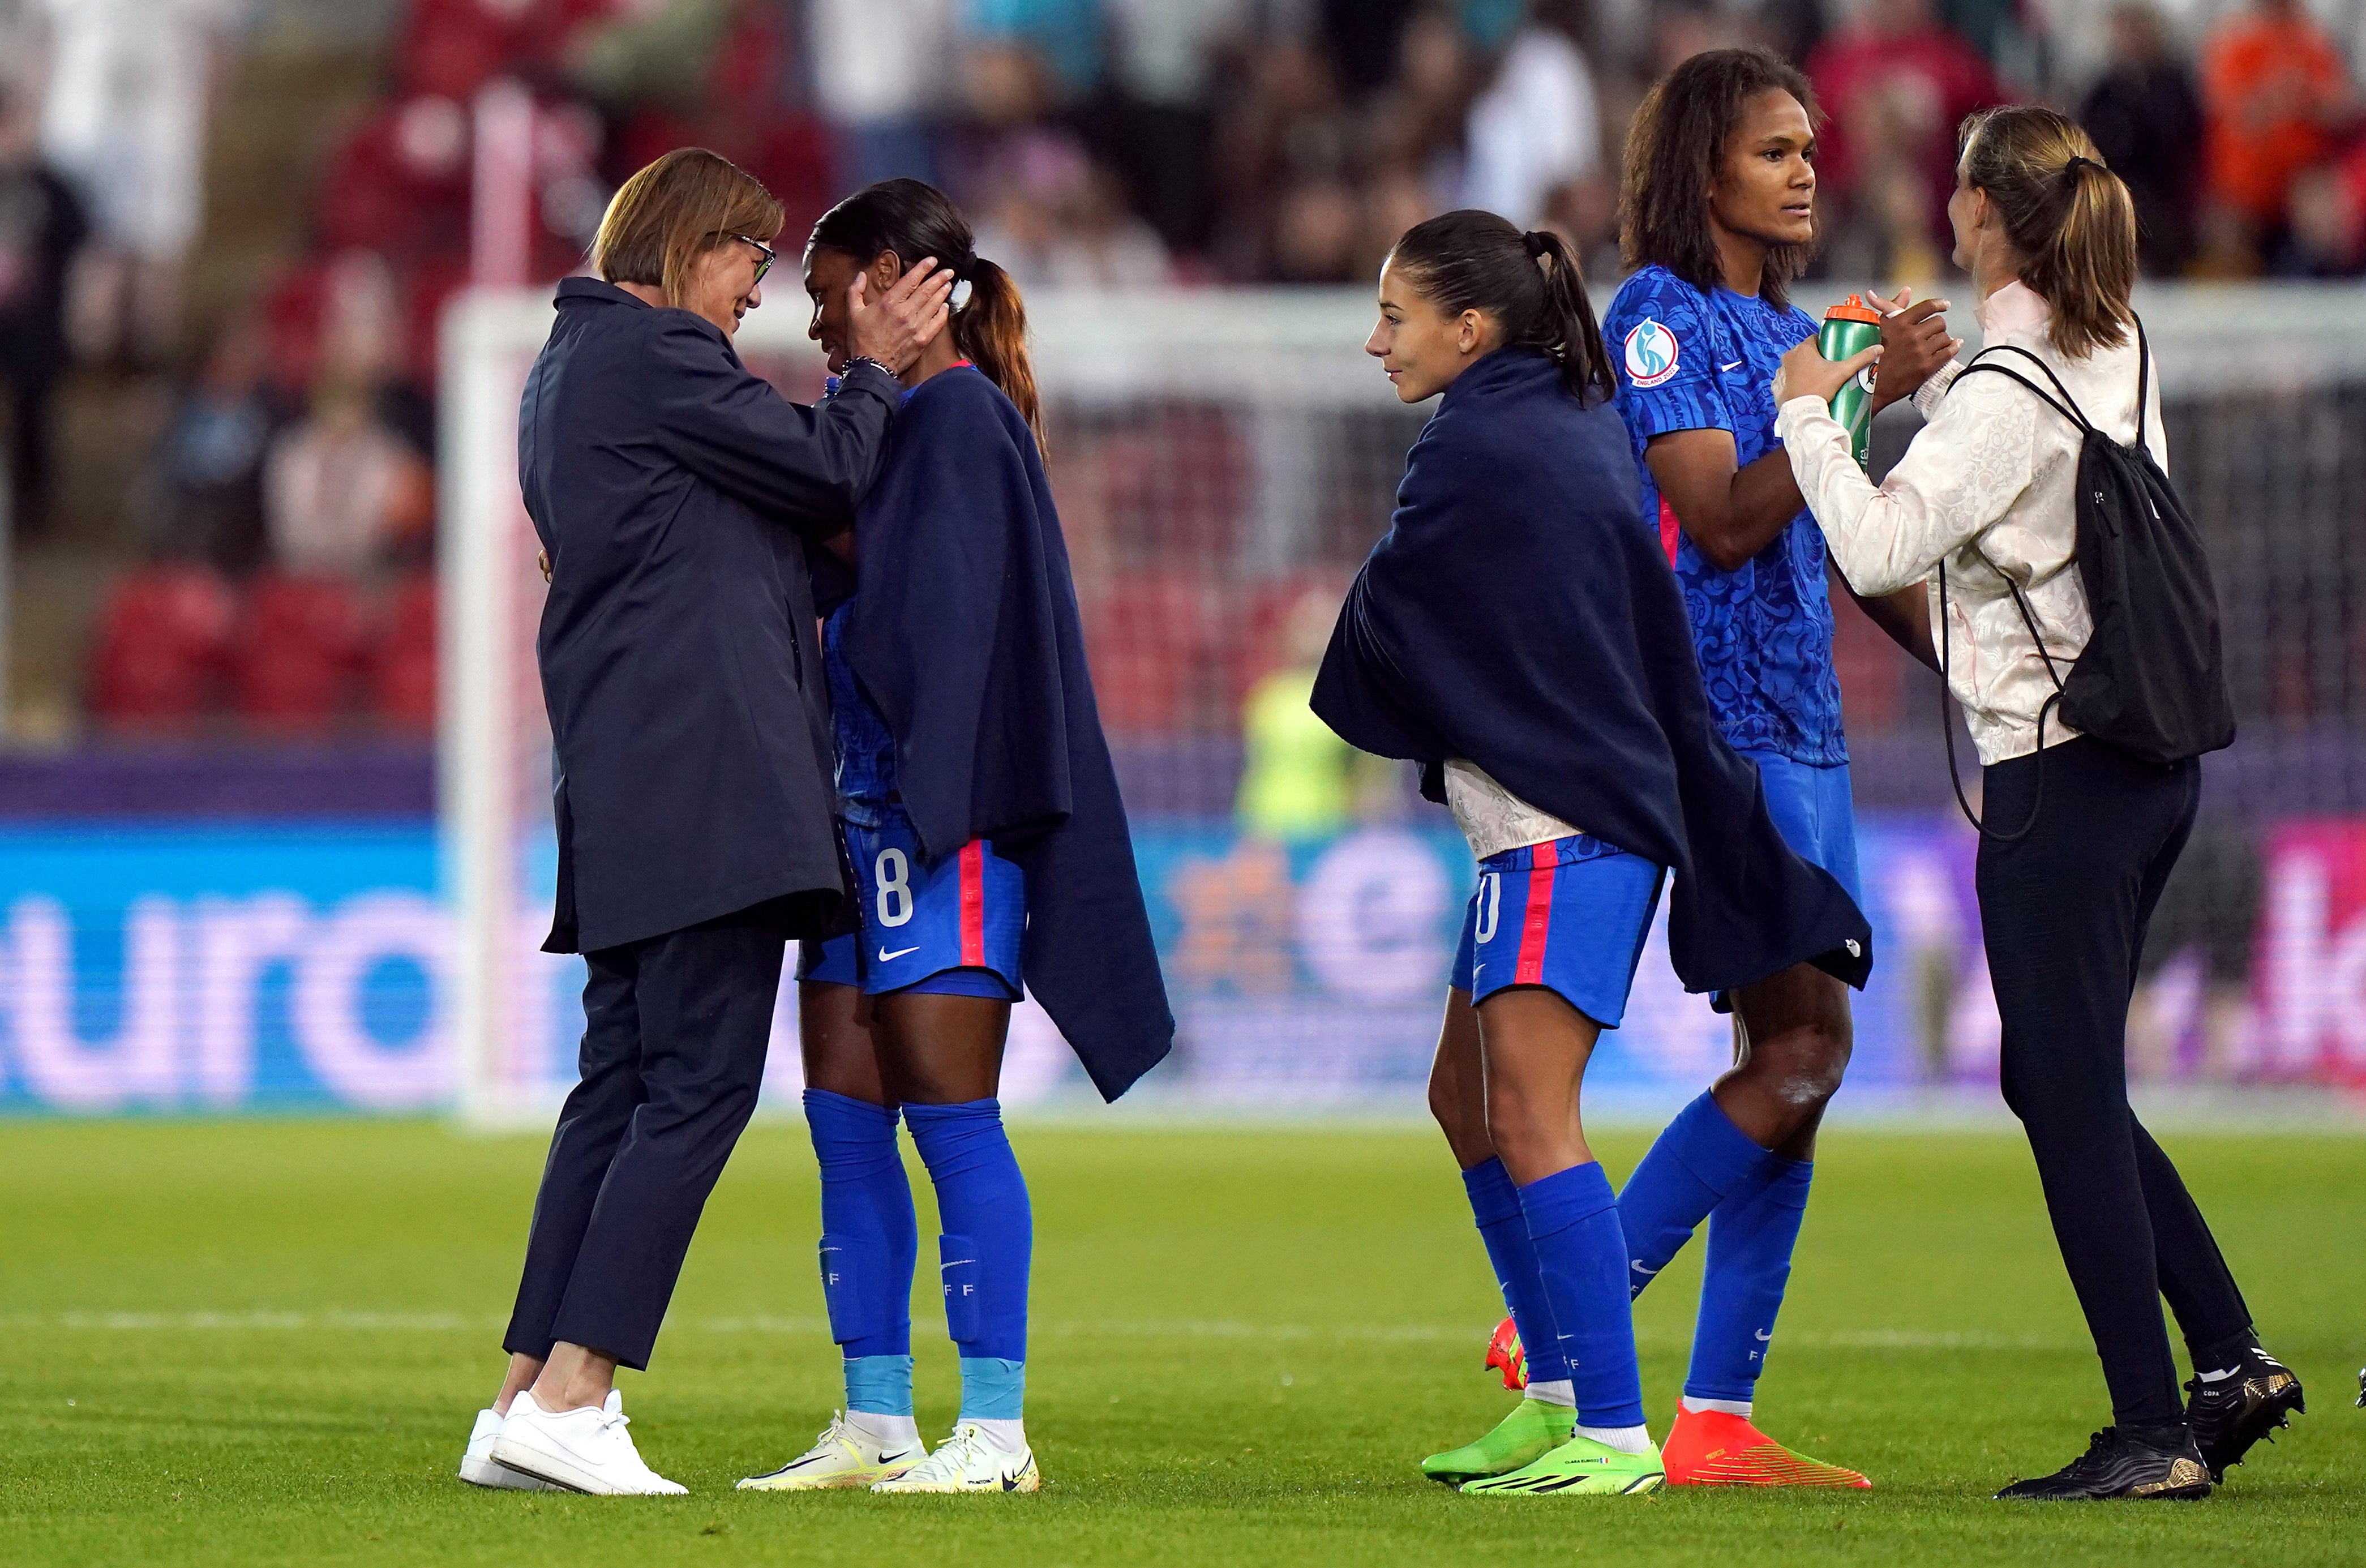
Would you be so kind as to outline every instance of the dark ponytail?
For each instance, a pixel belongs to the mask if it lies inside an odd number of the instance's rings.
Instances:
[[[1035,435],[1040,452],[1043,445],[1040,401],[1027,348],[1024,306],[1014,280],[997,264],[975,254],[973,230],[958,208],[937,188],[916,179],[897,178],[874,184],[837,204],[815,225],[806,250],[831,249],[851,255],[861,268],[889,254],[906,267],[932,254],[969,288],[965,301],[952,312],[953,344],[1009,398]]]
[[[1523,232],[1495,213],[1463,209],[1428,220],[1406,231],[1391,251],[1390,260],[1419,293],[1449,317],[1474,309],[1493,316],[1504,331],[1503,347],[1540,350],[1559,362],[1564,387],[1582,400],[1594,391],[1606,400],[1616,393],[1609,361],[1575,257],[1559,236],[1549,231]]]
[[[1025,310],[1016,282],[997,264],[984,258],[973,258],[964,275],[971,288],[967,300],[951,318],[956,346],[1010,399],[1035,434],[1040,450],[1042,446],[1039,397],[1027,347]]]

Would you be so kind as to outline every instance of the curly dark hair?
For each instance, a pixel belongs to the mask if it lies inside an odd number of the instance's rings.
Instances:
[[[1619,211],[1622,259],[1630,269],[1656,263],[1703,290],[1723,281],[1719,254],[1709,224],[1706,194],[1721,174],[1724,152],[1751,99],[1770,89],[1787,93],[1801,104],[1814,125],[1823,118],[1806,75],[1770,50],[1754,48],[1709,51],[1691,57],[1651,88],[1634,116],[1625,147]],[[1803,272],[1811,245],[1770,247],[1761,279],[1760,295],[1777,307],[1788,305],[1788,285]]]

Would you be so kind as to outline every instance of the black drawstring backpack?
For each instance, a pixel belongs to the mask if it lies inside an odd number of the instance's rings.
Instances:
[[[2092,633],[2065,678],[2056,669],[2019,583],[2005,581],[2056,688],[2038,715],[2040,774],[2029,821],[2011,834],[1991,830],[1972,814],[1957,782],[1958,804],[1982,834],[2006,842],[2027,836],[2042,805],[2044,728],[2048,713],[2057,709],[2066,725],[2141,760],[2163,766],[2224,748],[2235,738],[2236,723],[2224,671],[2218,604],[2203,542],[2171,483],[2145,444],[2149,367],[2148,344],[2138,321],[2137,436],[2124,447],[2092,424],[2044,359],[2011,344],[1982,352],[1957,378],[1985,371],[2009,377],[2079,427],[2083,439],[2078,471],[2075,558],[2090,612]],[[2043,372],[2055,396],[2014,369],[1987,360],[1989,353],[2020,355]],[[1949,668],[1944,560],[1939,568],[1942,667]],[[1951,774],[1955,775],[1952,726],[1945,728]]]

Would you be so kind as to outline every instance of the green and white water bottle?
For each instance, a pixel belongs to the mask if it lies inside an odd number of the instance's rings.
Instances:
[[[1825,359],[1842,362],[1879,342],[1882,314],[1852,293],[1841,303],[1827,309],[1819,335],[1819,347]],[[1861,469],[1869,468],[1871,374],[1868,369],[1851,378],[1831,400],[1831,414],[1850,434],[1853,454]]]

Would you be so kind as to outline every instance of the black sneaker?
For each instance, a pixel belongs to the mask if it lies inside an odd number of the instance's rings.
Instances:
[[[1994,1495],[2000,1500],[2074,1501],[2116,1499],[2199,1499],[2210,1495],[2212,1478],[2190,1433],[2181,1433],[2181,1444],[2161,1448],[2114,1427],[2092,1435],[2089,1450],[2054,1475],[2015,1482]]]
[[[2242,1462],[2249,1449],[2277,1429],[2288,1427],[2291,1413],[2305,1413],[2303,1387],[2294,1373],[2262,1349],[2249,1348],[2228,1375],[2210,1380],[2198,1375],[2184,1385],[2189,1393],[2187,1420],[2213,1481],[2223,1482],[2226,1469]]]

